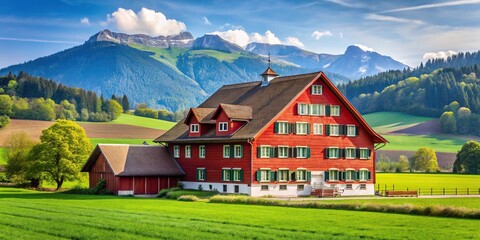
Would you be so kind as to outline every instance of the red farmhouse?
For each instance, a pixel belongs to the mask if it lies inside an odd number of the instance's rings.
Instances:
[[[280,77],[269,67],[262,75],[262,81],[251,82],[224,86],[198,107],[191,109],[185,119],[163,135],[157,138],[154,142],[162,143],[186,174],[181,180],[185,188],[209,190],[217,190],[224,193],[242,193],[254,196],[270,195],[281,196],[295,196],[317,194],[324,192],[335,192],[343,196],[374,194],[375,172],[375,149],[377,145],[383,145],[388,142],[370,127],[356,110],[325,75],[321,72],[291,76]]]

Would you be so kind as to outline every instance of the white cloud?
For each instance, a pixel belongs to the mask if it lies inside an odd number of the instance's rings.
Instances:
[[[264,35],[260,34],[255,32],[251,34],[251,42],[255,42],[273,44],[282,44],[281,40],[277,37],[276,37],[274,33],[273,33],[269,30],[267,30]]]
[[[211,25],[211,23],[207,17],[205,16],[203,16],[202,19],[204,24],[207,25]]]
[[[462,0],[458,1],[452,1],[439,3],[427,4],[409,7],[399,8],[386,11],[382,12],[385,13],[397,12],[406,11],[419,10],[423,9],[427,9],[443,7],[456,6],[463,5],[476,4],[480,3],[480,0]]]
[[[133,10],[127,9],[119,8],[110,15],[107,15],[107,20],[100,23],[103,27],[111,23],[115,23],[118,30],[130,34],[145,34],[155,36],[160,36],[175,35],[187,29],[184,23],[173,19],[167,19],[163,13],[152,10],[151,9],[143,8],[138,12],[136,14]]]
[[[452,50],[447,50],[449,51],[430,52],[428,52],[423,55],[423,59],[425,60],[432,59],[442,58],[445,59],[449,57],[457,54],[458,53]]]
[[[358,47],[364,51],[367,52],[367,51],[374,52],[374,49],[361,44],[353,44],[353,45]]]
[[[376,14],[367,14],[365,17],[366,19],[380,21],[387,21],[401,23],[407,23],[420,24],[424,24],[424,22],[420,20],[413,19],[401,18],[389,16],[382,15]]]
[[[85,17],[81,19],[80,22],[82,24],[86,25],[90,25],[89,18]]]
[[[311,36],[315,39],[318,40],[323,37],[328,36],[332,36],[333,34],[329,31],[314,31]],[[343,38],[343,33],[342,36]]]
[[[208,34],[218,35],[219,36],[225,40],[236,44],[240,46],[245,46],[250,42],[250,38],[248,34],[244,30],[238,29],[234,29],[236,30],[232,30],[222,31],[224,32],[217,31],[209,33]]]
[[[287,37],[285,40],[285,44],[294,46],[299,47],[304,47],[304,45],[298,38],[294,37]]]
[[[355,1],[351,2],[344,0],[325,0],[325,1],[334,3],[345,7],[354,8],[362,8],[366,7],[364,5],[359,3]]]
[[[343,38],[343,33],[341,31],[339,34],[340,39],[341,38]]]

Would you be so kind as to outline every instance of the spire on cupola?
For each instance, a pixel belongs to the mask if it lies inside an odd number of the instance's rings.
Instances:
[[[270,66],[271,61],[270,58],[270,53],[268,53],[268,68],[261,74],[262,78],[262,86],[267,86],[272,79],[279,76]]]

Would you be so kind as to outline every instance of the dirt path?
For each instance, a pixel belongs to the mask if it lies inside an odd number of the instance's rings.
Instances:
[[[85,130],[88,138],[130,138],[153,139],[161,135],[166,131],[136,126],[123,124],[86,123],[82,123],[80,124]],[[0,146],[5,146],[5,140],[13,133],[23,131],[27,133],[32,139],[38,140],[42,131],[55,123],[51,121],[19,120],[17,119],[11,119],[10,123],[8,124],[6,128],[0,130]]]

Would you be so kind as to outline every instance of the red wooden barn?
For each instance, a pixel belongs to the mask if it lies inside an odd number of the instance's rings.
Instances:
[[[98,144],[92,153],[81,171],[84,172],[89,172],[89,185],[91,189],[96,186],[100,179],[106,179],[106,188],[115,194],[122,195],[133,195],[156,194],[160,191],[158,190],[177,186],[180,177],[184,176],[184,172],[175,160],[171,156],[165,147],[161,146],[135,145]]]
[[[262,75],[262,81],[250,82],[223,86],[198,107],[190,110],[184,121],[181,121],[155,141],[164,144],[185,172],[185,176],[181,180],[185,188],[211,190],[216,190],[227,193],[243,193],[255,196],[267,195],[286,196],[294,196],[327,193],[334,193],[346,196],[351,195],[374,195],[375,171],[375,150],[388,142],[373,130],[324,73],[320,72],[292,76],[280,77],[269,67]]]

